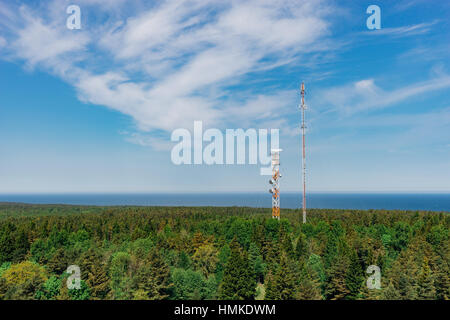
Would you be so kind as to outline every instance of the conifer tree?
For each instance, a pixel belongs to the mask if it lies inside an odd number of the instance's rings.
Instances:
[[[126,252],[116,252],[112,257],[109,270],[109,275],[111,279],[110,284],[112,297],[116,299],[130,299],[131,276],[130,275],[131,256]]]
[[[449,300],[450,298],[450,276],[448,271],[443,270],[439,270],[436,274],[434,283],[436,291],[436,299],[443,300]]]
[[[361,289],[359,296],[358,294],[358,299],[365,300],[380,300],[384,299],[383,296],[383,289],[385,288],[381,287],[380,289],[372,288],[374,289],[369,289],[366,284],[364,284]]]
[[[294,256],[294,250],[291,239],[284,223],[281,223],[280,228],[279,236],[280,238],[280,242],[282,250],[286,253],[289,258],[293,258]]]
[[[434,285],[434,281],[429,265],[429,261],[427,257],[424,257],[422,267],[421,273],[420,273],[418,281],[418,295],[419,299],[426,300],[431,300],[436,298],[436,291]]]
[[[307,258],[308,256],[307,247],[307,243],[305,234],[301,232],[296,244],[295,253],[295,257],[299,260],[303,260]]]
[[[194,253],[192,257],[193,264],[196,270],[200,270],[206,278],[210,273],[214,272],[216,268],[217,262],[218,262],[217,251],[212,244],[206,244],[208,245],[203,245],[197,248]]]
[[[187,255],[185,251],[181,251],[179,255],[178,263],[178,267],[180,268],[187,269],[190,267],[191,263],[189,256]]]
[[[330,230],[327,236],[327,240],[325,248],[324,259],[325,268],[328,269],[332,267],[335,263],[337,258],[338,252],[338,240],[339,242],[338,234],[332,230]]]
[[[90,248],[84,255],[81,261],[80,266],[80,270],[82,274],[82,279],[86,281],[86,285],[89,287],[90,295],[93,299],[102,299],[106,297],[110,290],[110,280],[107,274],[106,267],[102,260],[101,255],[97,253],[95,249]]]
[[[303,300],[321,300],[323,299],[320,281],[317,273],[312,270],[309,267],[301,279],[298,291],[296,295],[296,299]]]
[[[143,299],[158,300],[164,299],[168,297],[169,291],[173,285],[170,278],[170,270],[168,265],[164,261],[160,255],[156,250],[153,250],[147,257],[139,269],[135,278],[135,284],[137,288],[137,294],[135,294],[135,298]]]
[[[390,281],[387,287],[382,289],[382,296],[383,300],[400,300],[401,298],[401,296],[399,292],[395,287],[392,281]]]
[[[106,270],[105,265],[100,263],[94,266],[92,270],[90,274],[89,272],[87,283],[90,289],[91,297],[95,299],[103,299],[107,296],[110,291],[110,280],[107,274]]]
[[[223,276],[225,267],[228,261],[231,254],[231,250],[228,244],[225,244],[220,250],[218,254],[218,262],[216,266],[216,278],[219,283],[222,281]]]
[[[398,287],[398,291],[399,295],[402,300],[412,300],[417,299],[417,292],[416,288],[415,279],[411,277],[412,276],[404,273],[399,274]]]
[[[235,237],[230,245],[231,251],[231,255],[225,267],[224,274],[219,290],[219,294],[221,299],[246,300],[254,299],[256,291],[256,283],[253,271],[246,253],[242,252]]]
[[[265,258],[266,263],[268,264],[268,268],[272,269],[273,268],[277,268],[275,267],[279,264],[280,258],[280,246],[278,242],[268,241],[266,241],[264,246],[264,250],[263,254]]]
[[[330,266],[326,284],[325,291],[327,298],[333,300],[340,300],[346,298],[349,293],[346,283],[346,273],[348,264],[345,258],[341,255],[336,257],[335,262],[332,266]]]
[[[265,282],[265,294],[264,299],[267,300],[277,300],[278,296],[279,297],[275,287],[274,277],[272,273],[272,271],[269,271],[266,277]]]
[[[7,285],[6,280],[5,278],[0,276],[0,300],[3,300],[8,290],[8,286]]]
[[[4,262],[12,262],[13,258],[14,246],[13,240],[11,236],[11,232],[8,229],[7,225],[6,225],[3,232],[0,232],[0,264]]]
[[[23,229],[20,229],[14,240],[15,244],[14,246],[14,250],[12,256],[12,261],[17,262],[24,260],[30,246],[27,234],[26,233]]]
[[[69,265],[66,259],[66,257],[65,252],[63,248],[60,248],[56,250],[56,251],[47,263],[47,265],[50,271],[58,275],[60,275],[66,270]]]
[[[282,254],[280,264],[269,281],[268,286],[266,290],[266,299],[275,300],[290,300],[295,299],[297,287],[296,286],[295,274],[292,269],[287,256],[286,254]]]
[[[354,251],[350,258],[350,264],[346,276],[346,285],[349,292],[347,298],[353,300],[358,299],[359,294],[364,281],[361,265],[356,251]]]
[[[256,281],[261,282],[262,282],[264,274],[265,266],[263,259],[260,253],[260,251],[256,244],[252,242],[250,245],[249,252],[249,261],[251,266],[252,266]]]

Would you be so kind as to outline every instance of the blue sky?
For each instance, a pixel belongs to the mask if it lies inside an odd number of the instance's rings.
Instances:
[[[171,132],[177,128],[192,129],[194,120],[202,120],[206,128],[280,128],[282,188],[287,191],[300,190],[299,83],[305,81],[307,88],[308,120],[307,149],[308,187],[313,191],[450,192],[450,4],[446,1],[319,1],[315,0],[281,1],[258,0],[246,1],[107,1],[92,0],[64,1],[0,1],[0,193],[59,192],[131,192],[264,191],[268,190],[267,177],[259,175],[259,165],[174,165],[170,160]],[[82,30],[66,29],[67,8],[71,3],[81,7]],[[381,7],[381,30],[368,30],[366,8],[373,4]]]

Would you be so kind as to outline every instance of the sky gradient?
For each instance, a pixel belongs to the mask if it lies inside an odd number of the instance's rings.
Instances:
[[[194,120],[202,120],[205,129],[280,128],[281,166],[281,190],[300,191],[299,83],[304,80],[307,91],[307,183],[311,191],[450,192],[450,4],[446,1],[324,1],[310,0],[288,1],[135,1],[53,1],[0,1],[0,193],[61,192],[206,192],[267,191],[269,177],[259,175],[260,165],[174,165],[170,160],[171,132],[178,128],[192,129]],[[82,30],[66,29],[67,8],[72,3],[81,7]],[[381,7],[381,30],[367,30],[367,7],[373,4]]]

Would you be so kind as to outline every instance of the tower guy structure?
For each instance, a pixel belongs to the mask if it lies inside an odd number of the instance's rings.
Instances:
[[[272,195],[272,218],[280,219],[280,199],[279,178],[281,177],[280,170],[280,155],[281,149],[272,149],[271,152],[272,159],[271,163],[272,169],[272,178],[268,182],[273,186],[269,191]]]
[[[300,88],[301,94],[301,105],[300,107],[302,115],[301,119],[302,141],[302,172],[303,194],[302,202],[303,216],[303,223],[306,223],[306,161],[305,138],[305,132],[306,128],[305,123],[305,111],[307,108],[305,102],[305,86],[303,82],[302,83]]]

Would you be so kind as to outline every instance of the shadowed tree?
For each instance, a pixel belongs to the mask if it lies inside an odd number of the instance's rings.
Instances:
[[[280,265],[269,279],[266,291],[266,300],[291,300],[295,299],[296,291],[296,285],[295,274],[292,269],[292,265],[288,259],[287,255],[283,253],[281,257]]]
[[[419,299],[424,300],[431,300],[436,298],[436,291],[434,285],[434,280],[429,266],[429,262],[428,258],[424,257],[421,272],[419,276],[418,283],[418,295]]]
[[[225,267],[223,279],[219,289],[219,296],[223,299],[228,299],[249,300],[254,299],[256,292],[256,283],[252,268],[246,253],[243,253],[235,237],[230,245],[231,249],[231,255]]]
[[[158,300],[167,298],[173,285],[170,278],[170,270],[168,265],[164,262],[159,253],[154,249],[147,257],[140,268],[138,269],[137,274],[134,280],[136,291],[134,297],[135,299]]]
[[[364,281],[363,271],[357,254],[355,250],[350,257],[350,264],[346,276],[346,285],[349,292],[347,298],[353,300],[358,299],[360,291]]]

